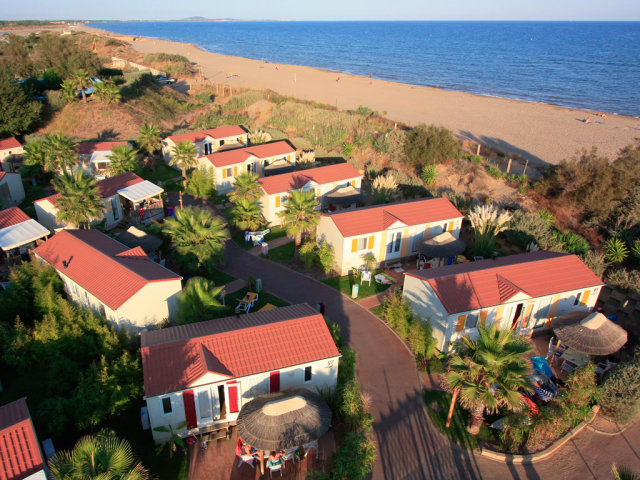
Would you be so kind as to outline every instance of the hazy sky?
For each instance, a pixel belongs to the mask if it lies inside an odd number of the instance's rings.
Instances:
[[[539,0],[535,1],[513,0],[278,0],[247,0],[236,2],[213,0],[100,0],[96,1],[76,0],[36,0],[22,1],[0,0],[0,19],[6,20],[23,19],[128,19],[156,20],[176,19],[197,16],[212,18],[317,20],[640,20],[640,0]]]

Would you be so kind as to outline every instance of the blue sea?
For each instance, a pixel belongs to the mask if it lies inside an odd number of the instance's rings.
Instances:
[[[279,63],[303,65],[411,84],[438,87],[446,89],[640,117],[640,22],[301,22],[234,22],[115,22],[90,24],[95,27],[122,34],[193,43],[206,51]]]

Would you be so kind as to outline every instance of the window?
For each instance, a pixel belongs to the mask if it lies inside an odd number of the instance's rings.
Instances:
[[[582,296],[582,292],[580,293],[578,293],[574,301],[574,306],[577,306],[580,302]]]
[[[163,412],[166,416],[166,414],[171,414],[172,412],[172,408],[171,399],[170,397],[166,397],[162,399],[162,402]]]
[[[106,312],[104,304],[100,303],[99,308],[99,314],[102,316],[106,318]]]
[[[306,366],[304,372],[304,381],[306,382],[310,382],[312,379],[312,367],[310,366]]]
[[[227,168],[226,171],[226,177],[229,177],[233,176],[233,169],[231,168]]]
[[[212,415],[210,399],[209,392],[207,390],[198,392],[198,405],[199,415],[201,419],[206,419],[211,417]]]
[[[204,143],[203,145],[204,149],[204,155],[208,155],[212,153],[212,144],[208,143]]]
[[[351,251],[354,253],[362,250],[373,249],[374,245],[374,236],[373,236],[352,239],[352,247]]]
[[[400,251],[402,236],[402,232],[395,232],[390,234],[390,239],[387,246],[387,253],[396,253]]]
[[[225,140],[220,140],[219,142],[219,146],[221,146],[225,145]]]
[[[477,326],[478,320],[478,315],[479,314],[476,313],[472,314],[468,314],[465,323],[465,329],[469,329],[474,328]]]

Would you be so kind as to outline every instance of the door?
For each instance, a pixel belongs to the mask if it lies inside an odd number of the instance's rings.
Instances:
[[[197,392],[197,401],[198,423],[199,426],[212,423],[213,419],[213,414],[211,394],[209,389]]]
[[[280,373],[281,372],[277,371],[275,372],[271,372],[270,375],[270,393],[280,392]]]
[[[219,387],[218,385],[218,403],[219,417],[221,420],[226,418],[226,400],[225,389],[224,385],[220,385]]]
[[[523,304],[519,303],[516,307],[513,315],[511,321],[511,330],[515,330],[518,328],[518,324],[522,313]]]
[[[188,390],[183,392],[183,401],[187,426],[188,429],[192,429],[197,428],[197,420],[195,403],[193,390]]]
[[[386,259],[391,259],[400,257],[401,246],[402,242],[402,231],[397,231],[395,232],[391,232],[388,236]]]

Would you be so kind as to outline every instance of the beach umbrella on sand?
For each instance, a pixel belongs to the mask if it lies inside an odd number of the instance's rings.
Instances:
[[[238,435],[247,443],[260,451],[261,471],[264,472],[264,450],[275,451],[290,449],[316,440],[326,433],[331,423],[331,411],[324,400],[318,394],[302,388],[299,388],[260,396],[242,406],[237,419]]]
[[[625,330],[608,319],[602,314],[598,312],[574,312],[560,318],[553,330],[559,341],[558,345],[562,343],[577,351],[590,355],[603,356],[613,353],[621,349],[627,341],[628,335]]]
[[[449,232],[444,232],[432,237],[424,239],[418,244],[418,248],[421,253],[427,257],[434,258],[446,258],[458,255],[465,251],[466,245],[463,241],[456,238]]]

